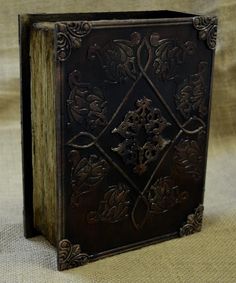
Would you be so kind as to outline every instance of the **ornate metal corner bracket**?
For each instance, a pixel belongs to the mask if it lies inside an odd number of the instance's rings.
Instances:
[[[82,38],[89,34],[91,30],[91,26],[89,22],[85,21],[80,21],[82,22],[59,23],[57,27],[57,33],[56,37],[57,41],[57,59],[60,61],[65,61],[70,57],[72,48],[78,48],[81,46]]]
[[[59,249],[58,264],[58,268],[60,271],[80,266],[84,265],[89,262],[89,258],[88,254],[84,253],[81,252],[81,249],[79,244],[72,245],[70,241],[66,239],[64,239],[59,242],[58,249]]]
[[[202,227],[202,223],[204,206],[201,204],[195,209],[195,213],[188,215],[187,220],[187,221],[180,229],[179,233],[180,237],[181,237],[196,233],[196,232],[200,232]]]
[[[217,28],[217,17],[199,16],[193,18],[193,27],[199,31],[198,35],[200,40],[205,40],[207,45],[210,49],[214,50],[216,46]]]

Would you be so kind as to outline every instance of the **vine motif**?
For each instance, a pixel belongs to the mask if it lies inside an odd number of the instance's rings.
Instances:
[[[157,159],[159,154],[166,146],[171,141],[162,137],[162,133],[166,127],[172,125],[165,120],[158,108],[153,108],[151,100],[145,97],[136,101],[136,110],[128,112],[125,116],[124,120],[118,127],[113,129],[112,133],[117,133],[125,140],[116,147],[111,149],[118,153],[122,158],[125,163],[133,166],[133,172],[139,175],[141,175],[146,172],[149,163]]]
[[[88,254],[84,253],[81,252],[81,249],[79,244],[72,245],[70,241],[66,239],[64,239],[59,242],[58,251],[59,249],[59,255],[58,259],[59,263],[59,268],[60,270],[64,270],[72,268],[79,266],[84,265],[89,262],[89,258]]]
[[[104,198],[100,203],[97,211],[90,211],[87,216],[87,221],[91,224],[99,222],[115,223],[121,221],[125,218],[128,217],[129,201],[127,199],[129,191],[129,188],[124,184],[120,184],[112,186],[110,186],[108,191],[105,193]]]
[[[91,29],[91,27],[90,23],[86,21],[81,21],[83,22],[58,23],[57,42],[57,57],[59,61],[65,61],[70,57],[72,48],[78,48],[81,46],[82,38],[90,33]]]
[[[216,46],[217,30],[217,19],[216,17],[202,16],[198,16],[193,18],[193,25],[199,32],[199,39],[202,40],[206,41],[207,46],[211,49],[214,50]]]
[[[71,203],[73,207],[78,207],[80,202],[81,195],[88,193],[91,189],[96,187],[100,183],[101,183],[104,178],[107,174],[109,170],[109,165],[104,159],[100,158],[94,154],[89,156],[89,158],[85,157],[81,158],[78,150],[71,150],[68,156],[68,159],[71,164],[71,178],[72,188]]]
[[[175,100],[177,108],[185,119],[189,119],[194,114],[199,115],[202,119],[207,113],[207,91],[205,83],[205,75],[206,77],[208,63],[203,61],[199,63],[198,69],[198,73],[189,76],[189,77],[180,88],[175,96]]]
[[[130,37],[130,40],[118,39],[112,41],[102,47],[96,44],[89,47],[88,54],[88,58],[93,60],[97,57],[108,79],[108,82],[112,83],[116,83],[125,81],[129,78],[134,80],[137,78],[138,72],[137,60],[136,55],[137,49],[141,41],[141,35],[137,32],[133,32]]]
[[[168,177],[161,178],[156,181],[149,189],[147,193],[147,198],[150,204],[150,213],[157,214],[164,213],[178,204],[185,202],[188,198],[189,194],[187,191],[180,191],[178,187],[174,183],[170,176],[166,176]]]
[[[203,173],[204,151],[204,146],[205,142],[206,134],[204,131],[200,131],[198,135],[197,141],[192,139],[183,139],[175,146],[174,161],[174,167],[178,174],[183,175],[181,174],[186,173],[197,181],[201,179]]]
[[[72,122],[74,121],[87,126],[87,128],[93,130],[99,127],[103,127],[107,124],[107,120],[106,116],[107,112],[107,103],[100,88],[96,87],[91,87],[91,85],[82,83],[81,82],[80,72],[78,70],[74,70],[69,76],[69,83],[71,90],[69,97],[67,101],[68,112],[70,121]]]
[[[180,233],[179,231],[180,237],[186,236],[192,234],[196,232],[200,232],[202,227],[203,214],[204,206],[201,204],[200,204],[195,211],[195,213],[188,215],[187,220],[187,221],[180,229]]]
[[[178,41],[168,39],[156,40],[154,41],[151,37],[151,44],[156,47],[155,52],[155,58],[153,63],[153,67],[158,78],[163,81],[174,79],[176,76],[176,70],[177,66],[183,64],[185,60],[187,55],[191,55],[195,53],[196,47],[192,41],[186,41],[184,44]]]

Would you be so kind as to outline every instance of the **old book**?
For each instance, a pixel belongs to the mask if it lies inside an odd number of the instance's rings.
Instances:
[[[22,133],[25,237],[31,237],[41,232],[58,250],[58,270],[75,267],[100,258],[150,244],[200,231],[202,226],[203,204],[209,125],[213,61],[216,42],[217,18],[166,11],[148,12],[21,15],[19,19],[20,30]]]

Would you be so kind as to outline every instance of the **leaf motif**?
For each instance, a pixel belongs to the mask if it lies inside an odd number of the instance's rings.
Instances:
[[[175,96],[175,101],[177,106],[177,110],[179,110],[182,116],[186,119],[188,119],[195,114],[203,118],[207,113],[207,92],[205,82],[205,77],[207,69],[207,62],[199,62],[198,72],[194,74],[189,76],[179,88]]]
[[[157,179],[155,183],[148,189],[147,194],[147,198],[149,202],[150,206],[150,212],[154,214],[159,214],[167,212],[178,204],[183,202],[187,200],[188,196],[188,192],[186,191],[181,191],[174,183],[171,177],[169,176],[168,176],[163,178]]]
[[[99,184],[104,178],[107,174],[109,170],[109,166],[107,162],[103,159],[95,155],[91,155],[89,158],[85,157],[81,158],[78,150],[73,150],[69,153],[68,158],[69,162],[72,164],[71,171],[71,179],[72,187],[73,191],[71,197],[71,204],[74,206],[78,206],[80,197],[86,192],[86,193]]]
[[[188,41],[183,44],[180,42],[173,40],[167,39],[163,39],[156,42],[155,58],[153,64],[153,65],[155,72],[160,80],[164,81],[168,80],[173,79],[177,76],[177,66],[183,64],[187,55],[192,55],[194,52],[196,48],[193,42],[189,41]]]
[[[77,174],[79,180],[81,175],[82,182],[80,182],[80,186],[86,179],[86,184],[84,185],[95,186],[104,178],[108,171],[108,166],[107,162],[103,159],[99,159],[97,158],[99,157],[95,156],[96,159],[94,160],[93,161],[91,156],[89,159],[85,158],[80,166],[80,170]],[[86,162],[86,166],[83,166],[83,162],[85,164]]]
[[[181,139],[179,143],[177,144],[175,148],[174,159],[174,170],[175,170],[180,174],[187,174],[187,175],[192,177],[197,181],[199,181],[202,177],[203,172],[204,168],[203,166],[204,158],[204,146],[205,142],[202,142],[203,137],[206,138],[205,133],[206,132],[202,131],[200,132],[199,132],[197,140],[187,139]]]
[[[87,219],[88,223],[93,224],[98,222],[102,222],[113,223],[119,222],[128,217],[128,213],[129,201],[127,200],[129,191],[128,187],[124,184],[117,184],[119,185],[110,186],[108,191],[104,194],[104,197],[102,201],[100,201],[97,211],[90,211],[87,216]]]
[[[85,253],[82,253],[81,250],[80,245],[76,244],[77,245],[72,245],[70,241],[66,239],[64,239],[60,241],[58,247],[58,258],[59,266],[60,270],[63,270],[79,266],[86,264],[89,260],[89,256]]]
[[[137,46],[139,45],[141,38],[140,33],[135,32],[130,35],[130,40],[116,39],[101,47],[97,45],[90,46],[88,52],[89,58],[93,60],[96,58],[98,58],[104,71],[105,71],[108,81],[108,82],[113,83],[123,82],[130,78],[134,80],[136,79],[138,75],[137,60],[136,56]]]
[[[212,18],[208,16],[198,16],[193,18],[193,23],[194,27],[198,30],[202,30],[210,26],[212,22]]]
[[[101,127],[105,126],[107,123],[106,112],[107,114],[107,102],[104,97],[102,92],[99,88],[95,87],[91,87],[90,84],[86,85],[80,82],[80,75],[78,70],[74,70],[69,76],[69,80],[71,91],[69,95],[69,99],[67,101],[68,111],[68,115],[71,122],[75,122],[81,124],[90,130],[94,130]]]
[[[202,204],[201,204],[194,210],[196,211],[192,214],[188,215],[187,220],[187,221],[180,229],[180,237],[190,235],[196,232],[200,232],[202,227],[203,214],[204,208]]]
[[[202,16],[198,16],[193,18],[193,25],[199,32],[199,39],[204,40],[206,40],[206,43],[209,48],[213,50],[214,50],[216,46],[217,28],[217,18],[215,17]]]
[[[57,35],[57,59],[62,62],[67,60],[71,54],[71,49],[74,48],[79,48],[81,45],[81,38],[85,36],[91,31],[91,27],[89,23],[90,22],[83,21],[85,22],[76,22],[64,23],[60,23],[57,25],[58,31],[56,37]]]
[[[91,30],[91,26],[89,22],[85,21],[81,22],[69,22],[66,26],[66,28],[69,34],[75,38],[79,38],[78,39],[87,35]]]
[[[67,240],[63,240],[65,241],[61,241],[59,244],[59,256],[60,260],[64,262],[69,257],[71,253],[71,248],[72,250],[71,243]]]

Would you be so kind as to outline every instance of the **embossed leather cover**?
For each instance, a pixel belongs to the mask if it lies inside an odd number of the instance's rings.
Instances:
[[[163,12],[155,14],[128,14],[126,20],[124,14],[116,14],[115,19],[95,16],[75,16],[71,21],[61,20],[59,16],[55,25],[57,82],[57,119],[59,214],[58,266],[60,270],[78,266],[105,256],[163,240],[194,233],[201,230],[202,220],[204,188],[206,166],[212,67],[216,38],[217,18]]]

